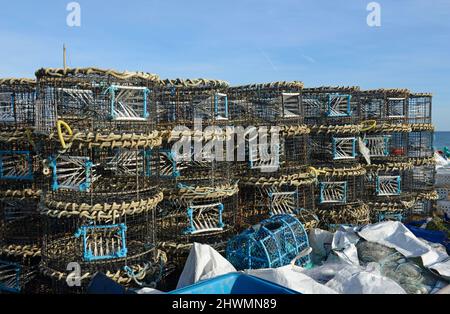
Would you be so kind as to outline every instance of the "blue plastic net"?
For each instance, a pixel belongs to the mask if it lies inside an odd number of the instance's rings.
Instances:
[[[287,265],[299,255],[303,251],[309,247],[308,237],[302,224],[294,217],[290,215],[276,215],[248,229],[228,242],[226,253],[227,258],[234,266],[237,270],[250,269],[275,268]],[[300,266],[305,266],[310,264],[310,257],[308,255],[298,259],[296,264]]]

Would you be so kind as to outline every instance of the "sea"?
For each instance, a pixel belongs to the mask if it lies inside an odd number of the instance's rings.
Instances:
[[[444,148],[445,147],[449,147],[450,149],[450,131],[445,131],[447,132],[437,132],[435,133],[434,144],[435,149],[440,150]]]

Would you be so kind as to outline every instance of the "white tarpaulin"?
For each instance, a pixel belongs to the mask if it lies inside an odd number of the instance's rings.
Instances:
[[[326,283],[326,286],[341,294],[406,294],[405,290],[393,280],[381,275],[380,271],[374,266],[369,265],[364,271],[360,267],[348,265],[337,273],[333,279]]]
[[[443,276],[450,277],[450,260],[446,253],[432,247],[425,242],[417,238],[402,224],[398,222],[385,222],[360,228],[342,227],[334,234],[318,229],[312,230],[309,235],[310,245],[313,249],[313,261],[323,261],[321,266],[316,262],[317,266],[312,269],[304,269],[300,267],[290,265],[276,269],[246,270],[247,274],[261,278],[305,294],[328,294],[332,293],[349,294],[378,294],[382,293],[395,294],[405,294],[405,290],[394,280],[382,275],[378,263],[370,263],[364,267],[360,266],[360,257],[357,248],[366,243],[375,243],[395,250],[405,257],[422,257],[424,266],[436,271]],[[219,253],[209,246],[196,243],[192,247],[177,287],[182,288],[210,278],[236,271],[234,267]],[[140,293],[158,293],[153,289],[146,292],[144,288]],[[331,250],[335,254],[330,254]]]
[[[334,272],[331,277],[332,281],[326,284],[317,281],[307,274],[310,270],[304,269],[300,267],[290,265],[275,269],[247,270],[247,274],[264,279],[302,293],[306,294],[365,293],[405,293],[403,289],[390,279],[382,276],[375,272],[369,272],[360,267],[350,265],[347,263],[341,263],[337,268],[329,267],[325,265],[310,271],[315,271],[316,276],[324,277],[324,275]],[[194,284],[199,281],[211,278],[231,272],[237,271],[228,261],[212,248],[207,245],[195,244],[192,248],[177,287],[180,288]]]
[[[373,225],[368,225],[358,232],[358,235],[367,241],[377,243],[394,249],[403,255],[408,258],[415,257],[421,257],[425,267],[434,270],[444,277],[450,278],[450,258],[447,254],[432,247],[423,241],[419,239],[400,222],[389,221]]]
[[[236,270],[231,263],[227,260],[218,252],[208,245],[203,245],[195,242],[191,249],[182,273],[178,282],[177,289],[179,289],[193,284],[199,281],[215,277],[232,272],[236,272]]]

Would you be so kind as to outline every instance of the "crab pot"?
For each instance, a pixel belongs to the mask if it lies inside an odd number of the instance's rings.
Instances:
[[[364,198],[365,193],[364,186],[364,175],[366,174],[366,170],[359,165],[351,167],[343,167],[341,168],[337,167],[332,169],[326,170],[325,174],[321,174],[318,179],[318,184],[316,196],[317,209],[327,209],[346,206],[350,204],[357,203]]]
[[[432,94],[416,94],[414,93],[409,95],[408,104],[408,124],[432,124]]]
[[[227,182],[232,177],[234,157],[227,157],[227,139],[223,137],[212,139],[205,133],[197,133],[202,136],[194,139],[191,135],[184,136],[179,134],[174,135],[170,138],[163,141],[162,147],[150,151],[148,156],[151,166],[148,173],[154,174],[158,179],[161,187],[171,189],[176,187],[180,184],[197,185],[197,183],[201,186],[204,184],[213,186],[218,182],[223,181]]]
[[[36,104],[36,113],[35,128],[37,132],[45,134],[52,134],[59,120],[63,120],[75,132],[113,133],[122,131],[145,133],[153,129],[152,117],[154,116],[154,87],[160,78],[152,74],[137,72],[128,72],[120,73],[115,71],[90,68],[84,69],[40,69],[36,73],[38,88],[38,96]]]
[[[35,80],[29,79],[0,79],[0,126],[3,132],[6,129],[18,129],[30,127],[34,126],[34,109],[36,92],[35,94],[36,83]]]
[[[369,200],[378,202],[387,201],[397,201],[405,197],[409,197],[411,190],[411,184],[407,175],[408,171],[395,169],[395,170],[388,169],[388,170],[371,171],[369,170],[365,176],[365,188],[366,194]]]
[[[42,210],[44,225],[44,242],[42,252],[41,272],[52,280],[54,289],[60,292],[83,292],[93,275],[97,272],[103,272],[119,283],[129,286],[137,286],[157,280],[161,266],[158,258],[159,252],[156,248],[155,230],[154,226],[156,205],[162,200],[162,194],[157,193],[155,188],[123,190],[123,185],[111,182],[111,186],[107,185],[101,191],[99,187],[89,193],[70,191],[47,195]],[[78,284],[72,274],[78,274],[82,280]]]
[[[407,177],[406,179],[410,187],[411,191],[419,193],[428,192],[434,191],[435,189],[434,185],[435,183],[436,170],[434,165],[425,165],[421,166],[414,166],[411,170],[407,172]]]
[[[0,259],[0,294],[20,294],[28,292],[28,287],[35,277],[37,272],[35,268],[24,265],[19,261],[8,260]]]
[[[310,247],[307,234],[303,226],[297,219],[290,215],[276,215],[248,229],[228,242],[226,253],[227,258],[237,270],[271,268],[278,268],[289,264],[301,253]],[[294,262],[298,265],[306,267],[312,264],[308,253]]]
[[[429,216],[433,211],[436,206],[436,202],[434,200],[422,199],[416,202],[413,207],[409,210],[408,214],[409,216],[408,218],[410,219],[414,217],[429,217]]]
[[[385,163],[383,162],[405,159],[408,155],[408,132],[392,132],[392,128],[388,130],[379,130],[382,132],[368,132],[361,138],[368,150],[368,156],[370,157],[371,163]],[[360,158],[366,162],[364,155],[361,154]]]
[[[177,188],[165,190],[165,199],[158,207],[157,220],[159,240],[163,242],[171,242],[183,244],[189,244],[194,242],[205,243],[223,242],[223,236],[227,234],[230,230],[234,230],[237,222],[237,197],[238,187],[234,184],[228,184],[224,181],[218,181],[215,186],[207,182],[198,182],[180,183]]]
[[[41,238],[41,228],[38,211],[38,205],[40,198],[40,192],[42,179],[40,167],[40,157],[35,153],[31,144],[24,139],[5,142],[0,141],[0,250],[0,254],[9,258],[19,259],[19,264],[25,267],[34,265],[39,262]]]
[[[361,117],[365,120],[376,120],[380,124],[403,124],[408,123],[408,103],[409,91],[405,89],[380,89],[378,90],[366,90],[360,92],[361,110]]]
[[[228,83],[224,81],[199,79],[195,80],[183,80],[179,79],[171,80],[166,80],[160,81],[156,99],[156,106],[157,110],[156,117],[158,128],[172,128],[176,126],[192,127],[196,120],[203,121],[206,125],[217,124],[227,124],[230,118],[229,109],[229,102],[227,93]]]
[[[241,223],[245,226],[253,225],[264,219],[281,214],[288,214],[293,215],[298,218],[307,229],[315,225],[316,219],[314,212],[315,206],[314,202],[315,184],[315,178],[309,173],[300,173],[285,176],[281,175],[278,176],[247,178],[248,181],[242,179],[240,182],[239,203],[241,219]]]
[[[27,195],[23,197],[14,196],[5,192],[0,203],[0,212],[2,215],[0,234],[0,255],[18,257],[22,257],[24,264],[35,264],[39,261],[41,245],[41,238],[42,232],[40,218],[38,212],[39,195]]]
[[[302,102],[304,110],[305,121],[307,125],[315,126],[324,125],[352,125],[359,124],[361,119],[360,115],[359,96],[359,87],[320,87],[318,88],[304,88],[302,96]]]
[[[271,139],[263,140],[258,143],[245,142],[245,161],[241,160],[233,164],[233,169],[237,177],[262,177],[270,175],[289,175],[302,172],[310,160],[309,155],[309,150],[308,146],[309,142],[308,136],[304,134],[295,135],[291,136],[280,134],[276,143]]]
[[[233,87],[229,89],[231,116],[234,122],[240,122],[246,126],[275,125],[296,125],[303,124],[302,91],[303,87],[303,83],[299,82],[273,82],[275,83],[257,84]]]
[[[358,139],[358,134],[353,132],[345,133],[330,133],[316,132],[311,134],[310,143],[310,151],[311,159],[314,163],[341,164],[354,164],[358,162],[358,154],[359,150]]]
[[[433,140],[434,140],[434,131],[414,131],[409,133],[408,134],[408,148],[407,146],[408,157],[417,158],[428,158],[434,156]]]
[[[360,202],[356,202],[348,205],[330,207],[325,209],[321,209],[317,210],[317,215],[320,222],[319,227],[328,230],[335,232],[341,226],[363,226],[369,224],[371,221],[371,212],[369,206],[364,203]]]

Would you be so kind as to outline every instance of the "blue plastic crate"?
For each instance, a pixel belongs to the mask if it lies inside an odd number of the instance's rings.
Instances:
[[[261,294],[299,294],[298,292],[256,277],[240,273],[232,273],[220,276],[207,280],[205,280],[193,285],[170,292],[169,294],[221,294],[240,295],[244,294],[248,295]]]

